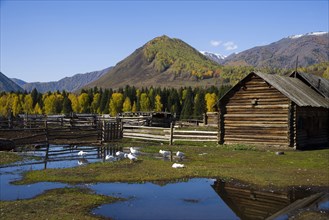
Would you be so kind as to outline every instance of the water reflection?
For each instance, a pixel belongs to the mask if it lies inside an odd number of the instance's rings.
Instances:
[[[271,216],[284,208],[295,201],[309,196],[315,193],[308,188],[307,189],[297,188],[292,188],[287,190],[281,191],[272,191],[256,190],[244,187],[235,184],[227,183],[219,180],[214,182],[212,186],[213,188],[221,198],[235,213],[239,218],[248,220],[249,219],[265,219]]]
[[[121,183],[100,183],[88,186],[97,193],[117,197],[126,198],[126,201],[101,206],[92,212],[105,217],[110,217],[114,219],[158,219],[193,219],[239,219],[235,214],[220,198],[212,189],[211,186],[215,180],[205,179],[191,179],[186,182],[180,182],[163,185],[159,185],[152,183],[137,184]]]

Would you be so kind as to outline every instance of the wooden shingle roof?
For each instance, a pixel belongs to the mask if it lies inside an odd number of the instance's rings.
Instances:
[[[316,107],[320,107],[329,108],[329,100],[325,98],[303,82],[297,78],[288,77],[276,75],[267,74],[256,72],[250,74],[255,74],[260,77],[275,88],[292,101],[297,105],[301,107],[307,107],[305,106]]]
[[[300,79],[303,81],[304,81],[319,93],[328,99],[329,99],[329,80],[318,76],[317,75],[300,72],[294,72],[290,74],[290,77],[295,77]]]
[[[329,108],[329,99],[324,97],[324,96],[316,91],[309,85],[297,78],[269,74],[265,74],[260,72],[252,72],[249,74],[238,83],[222,97],[219,101],[223,100],[229,94],[238,87],[242,85],[246,80],[250,79],[252,75],[256,75],[261,78],[269,84],[275,88],[292,101],[300,107],[318,107]]]

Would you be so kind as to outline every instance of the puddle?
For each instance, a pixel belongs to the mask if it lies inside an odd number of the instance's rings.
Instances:
[[[34,151],[21,152],[20,154],[24,156],[32,156],[40,159],[27,159],[8,165],[0,166],[0,200],[4,201],[7,200],[15,200],[32,198],[42,193],[46,190],[70,186],[68,184],[49,182],[42,182],[26,185],[14,185],[10,183],[21,179],[24,172],[34,170],[39,170],[49,168],[65,168],[72,167],[89,163],[102,161],[102,159],[97,152],[97,148],[93,147],[81,147],[70,149],[64,146],[56,146],[52,145],[50,148],[48,161],[44,161],[46,153],[44,148],[37,149]],[[80,150],[86,151],[88,154],[83,157],[77,155]]]
[[[137,184],[121,183],[100,183],[87,186],[99,194],[112,196],[126,198],[126,201],[103,205],[93,210],[92,212],[103,217],[110,217],[117,220],[122,219],[165,219],[169,220],[184,219],[218,219],[223,217],[226,219],[240,219],[235,214],[220,198],[211,186],[215,180],[207,179],[191,179],[186,182],[170,183],[162,186],[152,183]]]

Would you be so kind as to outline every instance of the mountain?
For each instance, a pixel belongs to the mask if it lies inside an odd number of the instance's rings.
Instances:
[[[217,81],[213,79],[213,77],[217,78],[220,72],[221,66],[203,55],[195,49],[181,40],[180,39],[170,38],[166,35],[155,38],[136,50],[130,55],[119,63],[107,73],[97,80],[86,86],[91,87],[97,86],[99,87],[116,88],[123,87],[127,85],[133,85],[137,87],[148,86],[152,86],[177,87],[193,85],[197,83],[201,85],[210,84],[214,85]]]
[[[329,54],[329,39],[328,32],[313,32],[311,33],[290,36],[268,45],[255,47],[236,54],[234,54],[224,59],[220,64],[229,65],[241,65],[259,67],[284,68],[295,68],[298,55],[298,66],[304,67],[307,66],[322,62],[328,62]]]
[[[226,57],[226,56],[220,54],[209,52],[204,51],[200,51],[200,53],[201,53],[210,59],[220,64],[221,64]]]
[[[11,80],[21,87],[23,87],[27,82],[24,81],[19,79],[14,78],[10,78]]]
[[[59,90],[60,91],[65,90],[69,92],[70,92],[81,89],[84,86],[96,80],[109,71],[112,67],[111,67],[98,71],[90,72],[82,74],[77,74],[71,77],[66,77],[58,81],[48,82],[38,82],[26,83],[22,85],[22,88],[29,92],[30,91],[31,91],[35,88],[40,92],[42,93],[50,91],[55,91]]]
[[[2,73],[0,71],[0,91],[10,92],[13,91],[23,91],[23,89],[21,87],[11,80],[6,76]]]

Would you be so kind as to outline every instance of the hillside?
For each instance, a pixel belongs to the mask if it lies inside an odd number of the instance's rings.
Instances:
[[[224,59],[220,64],[227,65],[241,65],[257,67],[284,68],[295,68],[297,56],[298,56],[298,66],[303,67],[323,62],[328,62],[329,58],[329,39],[328,32],[314,32],[306,34],[290,36],[265,46],[258,46],[230,56]]]
[[[106,73],[111,69],[111,67],[103,70],[97,71],[81,74],[77,74],[71,77],[66,77],[58,81],[48,82],[38,82],[26,83],[22,85],[22,88],[29,92],[30,91],[31,91],[35,88],[40,92],[45,93],[43,92],[54,91],[60,90],[59,91],[65,90],[69,92],[75,91],[80,89],[87,84],[99,78]]]
[[[0,91],[4,91],[8,92],[15,91],[23,91],[23,89],[21,87],[11,80],[6,76],[2,73],[0,71]]]
[[[88,87],[92,87],[96,86],[101,87],[109,87],[114,88],[123,87],[128,84],[138,87],[155,85],[159,86],[180,87],[180,86],[195,85],[197,81],[198,83],[215,85],[214,84],[219,82],[213,79],[219,77],[221,66],[203,55],[195,49],[181,40],[164,36],[160,36],[148,42],[143,46],[139,48],[126,58],[120,62],[106,74],[97,80],[87,86]]]

